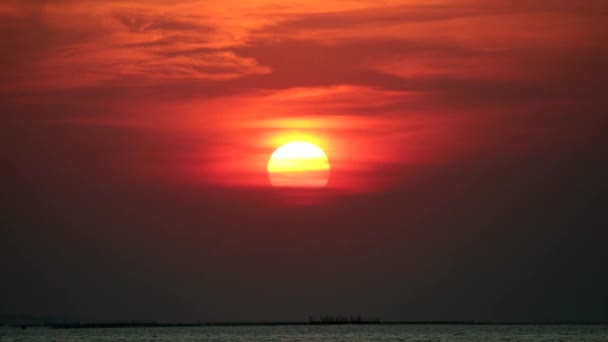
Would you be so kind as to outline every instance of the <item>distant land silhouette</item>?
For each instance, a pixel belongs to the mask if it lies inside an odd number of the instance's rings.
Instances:
[[[313,316],[309,316],[308,323],[312,325],[317,324],[317,325],[330,324],[378,324],[382,321],[378,318],[368,318],[364,317],[360,314],[356,315],[322,315],[317,317]]]
[[[96,322],[81,322],[77,320],[69,320],[51,316],[9,315],[0,316],[0,326],[27,328],[34,327],[45,327],[57,329],[115,328],[162,327],[218,327],[241,326],[273,326],[296,325],[608,325],[608,322],[592,321],[486,321],[464,320],[431,320],[383,321],[378,318],[365,317],[357,313],[357,315],[329,315],[309,316],[307,321],[274,321],[208,322],[187,322],[175,323],[137,320]]]

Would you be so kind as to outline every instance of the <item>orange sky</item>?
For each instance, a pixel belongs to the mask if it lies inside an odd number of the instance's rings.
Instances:
[[[602,272],[608,259],[608,94],[608,0],[0,0],[0,270],[9,276],[0,280],[0,323],[5,314],[34,314],[59,321],[234,322],[305,321],[310,314],[360,314],[385,321],[608,322],[608,272]],[[267,174],[268,159],[277,147],[292,140],[313,142],[325,151],[332,167],[326,189],[271,188]]]
[[[273,150],[285,141],[304,140],[316,143],[327,152],[332,166],[331,188],[370,192],[403,181],[401,172],[389,171],[410,165],[464,162],[498,155],[502,158],[559,151],[563,144],[580,144],[581,134],[596,126],[595,121],[575,118],[563,125],[571,113],[566,108],[584,108],[604,98],[593,89],[600,80],[595,68],[606,71],[602,57],[607,39],[605,2],[544,0],[531,2],[466,0],[400,1],[164,1],[62,1],[3,1],[0,5],[0,26],[3,54],[1,95],[10,99],[9,108],[35,107],[39,116],[8,115],[7,123],[18,128],[35,122],[59,131],[77,129],[121,135],[122,160],[107,155],[106,164],[114,164],[120,174],[134,173],[141,177],[160,177],[171,182],[209,184],[231,187],[268,186],[265,164]],[[92,134],[90,140],[107,141]],[[549,114],[556,108],[565,109],[557,114]]]

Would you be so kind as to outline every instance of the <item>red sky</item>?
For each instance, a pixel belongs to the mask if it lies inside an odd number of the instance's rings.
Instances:
[[[45,125],[60,130],[115,132],[132,141],[121,143],[120,153],[132,163],[130,171],[139,176],[167,176],[173,181],[217,184],[223,186],[266,186],[265,165],[271,152],[283,142],[300,136],[318,142],[331,158],[333,173],[331,187],[369,190],[391,181],[377,170],[394,165],[449,163],[500,154],[502,158],[529,153],[556,153],[562,144],[577,143],[596,127],[594,119],[574,118],[571,112],[604,100],[597,89],[604,66],[606,30],[603,24],[606,7],[603,1],[539,1],[526,5],[511,1],[360,1],[312,2],[185,1],[177,3],[161,1],[6,1],[0,6],[4,81],[0,89],[8,105],[44,108],[48,115],[27,116],[9,113],[8,123]],[[178,147],[163,143],[163,139],[177,140]],[[92,135],[91,139],[107,144],[106,139]]]
[[[407,241],[412,251],[431,243],[430,232],[453,223],[461,227],[493,222],[512,196],[548,204],[535,210],[541,223],[525,221],[530,207],[522,205],[512,221],[544,226],[546,235],[556,236],[547,222],[571,222],[576,215],[555,219],[555,211],[575,200],[574,211],[584,217],[599,217],[604,207],[597,199],[605,185],[602,175],[606,163],[608,6],[605,0],[564,1],[560,0],[243,1],[87,0],[5,0],[0,3],[0,139],[9,217],[3,236],[6,244],[23,246],[6,252],[5,259],[21,265],[34,245],[16,243],[18,236],[34,237],[40,228],[24,215],[53,212],[50,225],[62,228],[73,214],[73,230],[99,218],[119,231],[141,234],[132,222],[168,222],[152,233],[158,244],[176,221],[187,227],[171,238],[178,249],[194,238],[186,233],[196,231],[206,243],[254,233],[240,229],[228,234],[224,227],[265,227],[285,203],[267,199],[266,165],[273,150],[289,140],[308,140],[326,150],[333,172],[328,186],[338,199],[322,208],[307,208],[307,219],[331,227],[368,223],[387,241],[371,247],[365,228],[354,229],[349,242],[367,250],[379,260],[397,258],[404,238],[396,230],[400,223],[428,239]],[[193,213],[204,205],[226,215],[254,215],[241,221],[209,212],[209,222]],[[386,308],[387,299],[371,311],[404,318],[404,312]],[[311,235],[298,236],[306,247],[315,250]],[[480,202],[490,216],[473,219]],[[169,208],[160,205],[165,191],[172,193]],[[333,245],[342,228],[330,234],[325,247]],[[301,220],[294,208],[282,219]],[[435,211],[449,214],[436,222],[431,219]],[[214,255],[229,266],[226,251]],[[168,260],[192,259],[194,251]],[[564,185],[568,194],[549,195]],[[123,203],[109,209],[94,203]],[[294,235],[276,237],[282,246]],[[64,230],[56,243],[67,244]],[[168,212],[155,218],[152,208]],[[286,252],[275,245],[269,254]],[[250,315],[217,317],[259,317],[255,310]],[[589,318],[603,316],[590,308]],[[52,311],[31,305],[32,311]],[[28,281],[16,280],[14,286]]]

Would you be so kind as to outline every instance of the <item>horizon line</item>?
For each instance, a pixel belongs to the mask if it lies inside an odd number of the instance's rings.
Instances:
[[[549,321],[501,321],[451,320],[407,320],[385,321],[380,320],[374,321],[355,321],[351,322],[343,321],[334,322],[306,321],[235,321],[215,322],[211,321],[207,322],[165,322],[134,320],[127,321],[110,321],[93,323],[93,322],[84,323],[73,321],[66,321],[62,323],[20,324],[0,324],[0,327],[14,327],[19,328],[44,327],[58,329],[113,328],[161,327],[216,327],[259,326],[284,326],[295,325],[300,326],[307,325],[608,325],[608,321],[567,320]]]

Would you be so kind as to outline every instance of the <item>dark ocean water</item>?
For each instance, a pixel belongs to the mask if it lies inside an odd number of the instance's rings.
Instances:
[[[9,328],[0,328],[0,341],[151,341],[313,341],[468,341],[601,341],[608,342],[608,326],[596,325],[341,325],[339,326],[251,326],[229,327],[125,328],[89,329]]]

